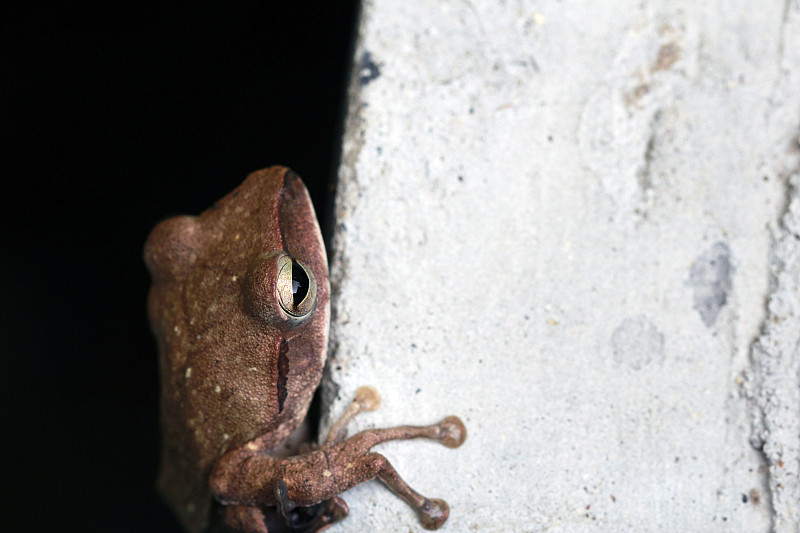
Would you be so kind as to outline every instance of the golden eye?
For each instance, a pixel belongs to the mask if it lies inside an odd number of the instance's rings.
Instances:
[[[285,254],[279,259],[278,268],[277,290],[280,306],[286,314],[295,319],[302,319],[306,317],[313,311],[316,301],[316,284],[312,274],[298,262]]]

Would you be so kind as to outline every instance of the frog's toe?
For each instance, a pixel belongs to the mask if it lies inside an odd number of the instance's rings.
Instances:
[[[368,386],[363,386],[356,390],[355,400],[360,406],[363,411],[374,411],[380,406],[381,400],[380,394],[378,392],[374,387]]]
[[[444,500],[438,499],[426,499],[424,503],[418,510],[420,521],[424,528],[430,530],[438,529],[447,519],[449,515],[449,506]]]
[[[466,429],[464,424],[457,416],[449,416],[441,421],[438,425],[441,433],[439,439],[441,443],[450,448],[456,448],[462,445],[466,438]]]

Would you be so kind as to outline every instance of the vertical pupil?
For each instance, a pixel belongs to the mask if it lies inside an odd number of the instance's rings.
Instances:
[[[296,261],[292,261],[292,282],[293,304],[294,306],[298,306],[304,299],[308,293],[309,285],[309,280],[305,271]]]

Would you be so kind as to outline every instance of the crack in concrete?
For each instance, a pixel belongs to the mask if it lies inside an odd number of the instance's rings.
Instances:
[[[790,179],[789,201],[779,227],[775,228],[770,264],[773,286],[768,303],[768,313],[760,336],[751,348],[751,367],[747,373],[745,391],[754,415],[751,442],[764,456],[768,466],[767,475],[772,510],[773,532],[779,533],[800,531],[800,240],[797,236],[800,226],[800,174],[794,174]]]
[[[341,287],[348,281],[350,269],[346,249],[348,240],[345,236],[348,222],[352,217],[362,192],[357,173],[357,164],[364,145],[364,122],[362,111],[366,105],[363,93],[369,83],[356,83],[364,80],[364,60],[371,61],[370,54],[364,47],[365,24],[369,17],[369,11],[373,9],[373,2],[364,1],[357,16],[359,20],[353,57],[362,59],[353,61],[347,99],[347,111],[343,134],[342,152],[338,175],[333,222],[332,248],[329,252],[331,304],[331,313],[327,359],[323,372],[321,391],[323,410],[322,422],[319,429],[327,433],[333,421],[328,409],[339,395],[340,386],[333,377],[333,368],[339,371],[347,361],[340,341],[338,325],[349,323],[349,319],[341,304]],[[377,79],[377,73],[370,70],[370,74],[376,74],[367,81],[371,82]]]
[[[654,112],[652,118],[648,124],[649,132],[642,156],[642,163],[637,173],[637,180],[643,205],[647,206],[648,196],[655,187],[653,176],[651,174],[651,166],[655,156],[657,135],[661,127],[662,112],[661,108],[657,108]]]

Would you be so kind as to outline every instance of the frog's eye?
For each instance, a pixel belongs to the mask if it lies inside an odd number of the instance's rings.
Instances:
[[[313,311],[316,301],[316,284],[311,272],[289,256],[285,255],[279,259],[278,266],[277,291],[280,305],[284,312],[294,319],[303,319]]]

